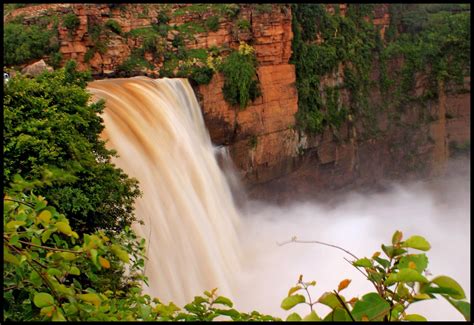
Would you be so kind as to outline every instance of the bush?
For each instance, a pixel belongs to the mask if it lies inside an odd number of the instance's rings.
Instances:
[[[4,65],[14,65],[26,63],[32,60],[41,58],[46,55],[59,51],[59,45],[56,38],[53,37],[54,35],[53,31],[43,29],[35,25],[27,26],[17,23],[8,23],[4,25]]]
[[[90,74],[75,71],[75,61],[69,61],[64,68],[51,73],[46,72],[34,79],[27,79],[20,76],[11,79],[4,88],[4,170],[3,187],[8,190],[17,174],[30,183],[51,174],[59,177],[34,191],[48,198],[49,202],[62,213],[67,213],[73,226],[82,231],[100,229],[120,229],[134,221],[133,210],[133,201],[139,194],[137,181],[129,178],[122,171],[110,163],[110,158],[115,155],[114,151],[106,150],[104,141],[100,140],[99,135],[104,128],[100,114],[104,108],[103,102],[88,104],[90,95],[85,88]]]
[[[198,84],[209,84],[212,79],[213,74],[214,72],[211,68],[205,67],[193,67],[190,74],[189,78],[194,81]]]
[[[170,20],[170,19],[166,13],[167,12],[160,11],[158,15],[157,20],[158,24],[162,24],[167,25]]]
[[[262,94],[261,93],[256,69],[257,63],[256,59],[251,47],[241,45],[238,51],[232,52],[224,61],[220,67],[225,79],[222,90],[223,90],[224,99],[232,105],[236,105],[239,104],[241,108],[246,107],[249,101],[253,101]]]
[[[219,29],[219,17],[217,16],[210,16],[205,22],[205,26],[206,26],[208,30],[215,32]]]
[[[107,27],[113,32],[119,35],[121,35],[122,31],[120,24],[115,20],[111,19],[110,19],[106,21],[105,26]]]
[[[80,21],[78,17],[73,13],[69,13],[64,16],[62,22],[63,26],[71,31],[75,30],[80,25]]]
[[[251,26],[250,22],[246,19],[241,19],[237,21],[237,25],[240,30],[245,31],[249,31],[251,30]]]
[[[343,279],[336,290],[325,292],[317,300],[313,300],[309,292],[309,288],[316,285],[316,281],[304,282],[301,274],[295,286],[290,289],[287,297],[282,300],[281,307],[288,311],[300,303],[309,304],[310,312],[304,319],[297,313],[290,314],[286,320],[339,321],[426,321],[426,317],[416,314],[407,314],[407,310],[413,303],[423,300],[435,299],[440,296],[445,299],[462,314],[466,320],[470,321],[470,303],[466,301],[466,296],[461,286],[453,279],[447,276],[437,276],[430,280],[426,276],[426,270],[428,263],[428,259],[425,253],[409,253],[409,249],[426,252],[432,247],[424,237],[415,235],[403,240],[403,232],[397,231],[393,234],[391,243],[387,245],[382,244],[383,258],[380,251],[374,253],[371,258],[359,258],[350,252],[338,246],[316,241],[298,241],[295,237],[283,244],[294,242],[319,244],[339,249],[352,257],[352,261],[346,260],[369,280],[377,292],[370,292],[360,297],[355,297],[346,300],[340,293],[350,285],[351,279]],[[319,317],[312,307],[318,303],[330,307],[330,312],[324,317]],[[305,296],[296,292],[303,290]],[[309,301],[305,300],[307,295]]]

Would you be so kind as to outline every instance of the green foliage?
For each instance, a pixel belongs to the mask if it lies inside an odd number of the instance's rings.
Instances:
[[[62,53],[60,52],[55,52],[50,55],[49,62],[48,62],[52,67],[56,69],[60,67],[60,65],[62,58]]]
[[[158,24],[167,24],[170,20],[166,12],[162,11],[161,10],[158,14],[157,20]]]
[[[115,20],[111,19],[110,19],[105,22],[105,26],[107,27],[113,32],[119,35],[121,35],[122,31],[120,24]]]
[[[223,89],[222,87],[224,99],[232,105],[237,105],[238,103],[241,109],[248,105],[249,101],[253,101],[261,95],[259,84],[257,77],[257,69],[256,71],[257,62],[253,51],[246,52],[243,50],[239,50],[231,53],[223,62],[220,69],[223,74],[225,79]]]
[[[251,30],[251,26],[250,21],[249,21],[246,19],[239,19],[237,22],[237,26],[240,30],[245,31],[249,31]]]
[[[69,13],[63,16],[62,22],[63,26],[71,31],[75,30],[80,25],[80,21],[76,14],[72,13]]]
[[[91,320],[122,320],[134,314],[135,319],[140,319],[139,307],[133,307],[146,299],[138,294],[141,290],[140,282],[146,280],[142,274],[144,263],[144,240],[138,240],[136,236],[128,227],[118,232],[105,233],[104,231],[80,235],[72,230],[66,217],[48,204],[43,197],[32,194],[27,195],[18,192],[4,196],[4,306],[4,320],[24,321],[39,320],[45,321],[66,320],[70,321]],[[123,256],[127,257],[128,262],[124,262]],[[128,272],[124,274],[126,263]]]
[[[211,16],[205,21],[205,25],[209,31],[216,32],[219,28],[219,17],[217,16]]]
[[[181,309],[172,302],[164,304],[158,299],[142,294],[141,284],[148,281],[143,274],[145,259],[145,239],[139,239],[127,226],[122,230],[78,235],[69,224],[69,220],[42,197],[32,193],[24,194],[25,184],[18,183],[18,187],[4,197],[4,321],[59,320],[76,321],[135,321],[211,321],[216,319],[239,321],[281,321],[281,319],[254,311],[250,313],[242,313],[235,309],[231,300],[217,294],[217,289],[206,291]],[[310,288],[316,286],[316,281],[304,282],[302,276],[281,303],[281,308],[288,311],[301,304],[309,304],[310,312],[304,318],[294,312],[288,316],[287,321],[413,321],[426,320],[422,315],[405,313],[410,305],[418,301],[443,297],[469,321],[470,317],[470,305],[461,286],[453,279],[447,276],[437,276],[430,280],[421,274],[426,270],[427,260],[425,255],[418,260],[419,254],[412,254],[401,247],[409,248],[413,246],[427,250],[427,242],[422,236],[413,236],[402,242],[403,234],[398,230],[393,236],[391,245],[381,245],[388,258],[381,258],[378,251],[370,258],[357,259],[351,262],[374,286],[376,291],[348,300],[340,293],[352,283],[349,279],[342,280],[335,291],[325,292],[315,301],[310,294]],[[322,319],[312,307],[318,303],[330,307],[330,312]],[[390,281],[395,276],[397,281]]]
[[[371,24],[365,22],[364,15],[355,14],[344,17],[327,13],[324,4],[294,4],[293,9],[293,55],[291,59],[296,69],[296,84],[298,92],[298,111],[296,117],[299,128],[311,133],[321,133],[327,125],[337,128],[347,119],[349,111],[366,111],[368,105],[367,100],[368,96],[369,74],[375,46],[375,39],[377,34]],[[322,77],[334,73],[342,63],[346,63],[345,78],[345,84],[338,88],[330,87],[322,88],[320,82]],[[350,90],[351,107],[342,107],[339,97],[339,93],[342,88]],[[364,13],[370,11],[370,7],[364,9]]]
[[[57,52],[59,49],[59,44],[55,32],[35,25],[27,26],[20,23],[6,23],[4,26],[4,60],[3,58],[4,65],[14,65],[26,63],[32,60],[41,58],[45,55]]]
[[[4,321],[131,321],[135,320],[148,321],[211,321],[217,317],[239,321],[266,321],[279,319],[256,312],[242,313],[233,308],[232,300],[216,294],[217,289],[205,291],[203,296],[196,296],[192,302],[185,305],[183,310],[172,303],[164,304],[158,299],[142,294],[141,284],[148,280],[142,274],[144,267],[145,240],[139,238],[127,227],[120,231],[109,232],[99,231],[92,234],[80,235],[72,230],[66,217],[48,204],[43,197],[32,194],[26,195],[18,192],[4,197]]]
[[[303,318],[298,313],[291,313],[286,320],[321,320],[312,307],[318,303],[328,306],[332,310],[322,319],[328,321],[414,321],[427,320],[423,316],[415,314],[407,314],[407,309],[415,302],[443,297],[461,313],[467,321],[470,321],[470,305],[461,286],[453,279],[447,276],[436,276],[430,280],[424,275],[428,264],[428,259],[424,253],[412,253],[404,248],[426,251],[430,250],[430,245],[426,239],[421,236],[412,236],[403,241],[403,233],[397,230],[392,237],[392,245],[382,245],[382,250],[387,258],[380,257],[381,252],[375,252],[371,258],[358,258],[350,252],[343,250],[356,259],[350,262],[355,267],[372,283],[376,291],[365,294],[360,298],[354,297],[348,300],[339,293],[350,285],[351,280],[347,279],[340,282],[337,290],[323,293],[317,300],[313,300],[308,288],[316,285],[316,282],[304,282],[301,275],[296,285],[289,290],[287,297],[283,299],[281,306],[284,310],[289,310],[302,303],[308,304],[310,308],[310,314]],[[308,299],[298,292],[304,290]],[[292,241],[297,242],[295,237]],[[329,245],[340,249],[340,247]]]
[[[189,78],[194,81],[198,84],[209,84],[211,80],[214,73],[215,72],[211,69],[207,67],[203,66],[203,67],[196,66],[191,69],[191,74],[190,72]]]
[[[102,228],[111,229],[120,229],[133,221],[133,201],[139,194],[137,181],[129,178],[122,171],[110,163],[110,159],[115,153],[105,148],[105,143],[98,137],[104,128],[100,115],[104,108],[103,102],[89,104],[90,95],[85,89],[89,74],[76,71],[75,62],[71,61],[64,68],[51,73],[46,72],[34,79],[29,79],[19,76],[12,78],[4,88],[4,141],[4,172],[3,185],[5,189],[12,188],[15,177],[31,183],[30,189],[36,188],[37,193],[47,196],[52,206],[56,207],[59,212],[68,214],[72,225],[80,231]],[[34,183],[46,177],[50,179],[42,184]]]

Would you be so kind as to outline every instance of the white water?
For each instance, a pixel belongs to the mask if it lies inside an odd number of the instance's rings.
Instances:
[[[452,177],[433,191],[430,184],[415,183],[395,186],[392,190],[382,194],[349,196],[334,209],[318,202],[298,202],[283,208],[260,202],[250,202],[239,217],[223,172],[218,167],[208,133],[204,125],[199,106],[187,81],[174,79],[154,80],[146,78],[95,81],[88,87],[96,96],[107,100],[107,107],[103,116],[106,128],[103,136],[109,140],[108,146],[117,150],[121,157],[114,162],[128,174],[138,179],[144,195],[137,202],[136,214],[145,222],[144,226],[134,225],[139,234],[150,240],[146,270],[151,286],[147,291],[165,301],[171,300],[182,306],[203,291],[218,287],[221,294],[231,296],[239,310],[246,311],[256,310],[282,317],[289,315],[278,306],[300,274],[307,280],[316,280],[318,284],[311,294],[317,299],[323,292],[335,289],[341,279],[350,278],[353,282],[344,292],[347,299],[373,290],[367,281],[343,259],[344,253],[328,247],[308,244],[291,244],[279,247],[275,243],[296,236],[300,239],[325,241],[348,249],[359,256],[370,256],[380,248],[380,244],[389,242],[394,231],[401,230],[406,237],[415,234],[426,236],[433,248],[427,254],[430,262],[428,268],[435,275],[443,274],[454,277],[463,286],[470,302],[470,286],[469,181],[466,174],[461,177]],[[461,316],[444,300],[417,303],[407,312],[419,313],[431,320],[462,320]],[[328,310],[321,306],[316,309],[322,316]],[[227,161],[225,171],[231,173]]]

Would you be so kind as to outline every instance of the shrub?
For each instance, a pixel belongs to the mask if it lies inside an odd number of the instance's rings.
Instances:
[[[90,74],[76,71],[74,61],[69,61],[65,68],[52,72],[46,72],[34,79],[29,79],[19,76],[11,79],[4,88],[4,170],[3,187],[9,190],[16,173],[30,183],[49,174],[62,175],[60,178],[44,184],[34,192],[49,198],[49,203],[63,213],[67,213],[73,226],[80,231],[100,229],[120,229],[134,220],[133,211],[133,201],[139,194],[137,181],[129,178],[109,161],[116,152],[106,149],[104,141],[100,140],[99,135],[104,128],[100,114],[104,108],[103,102],[88,104],[91,95],[85,89]]]
[[[189,78],[194,81],[198,84],[209,84],[212,79],[214,72],[211,68],[205,67],[192,67],[191,70],[191,74],[190,72]]]
[[[336,290],[325,292],[317,300],[313,300],[309,292],[309,288],[316,285],[316,281],[304,282],[301,274],[296,285],[289,290],[287,297],[282,300],[281,307],[288,311],[300,303],[309,304],[310,312],[304,319],[298,313],[293,313],[288,316],[287,321],[303,320],[314,321],[427,321],[424,316],[416,314],[407,314],[407,310],[413,303],[423,300],[435,299],[440,296],[445,299],[462,314],[466,320],[470,321],[470,303],[466,301],[466,296],[463,289],[454,279],[443,275],[428,279],[425,272],[428,264],[428,259],[425,253],[409,253],[409,249],[420,251],[428,251],[431,247],[429,243],[424,237],[415,235],[403,240],[403,232],[397,231],[393,234],[391,243],[380,245],[385,256],[379,251],[374,253],[371,258],[359,258],[349,251],[338,246],[316,241],[298,241],[295,236],[289,241],[282,244],[294,242],[305,243],[315,243],[339,249],[351,256],[353,260],[348,262],[362,273],[373,286],[376,292],[370,292],[360,297],[355,297],[346,300],[340,293],[350,285],[351,279],[343,279]],[[324,317],[319,317],[312,306],[319,303],[330,308],[330,312]],[[305,295],[298,293],[302,289]],[[307,295],[309,301],[305,300]]]
[[[122,31],[120,24],[115,20],[111,19],[110,19],[106,21],[105,26],[107,27],[113,32],[119,35],[121,35]]]
[[[237,21],[237,26],[240,30],[245,31],[249,31],[251,30],[251,26],[250,22],[246,19],[241,19]]]
[[[238,51],[234,51],[224,60],[220,67],[225,79],[222,90],[223,90],[224,99],[232,105],[236,105],[239,104],[241,108],[246,107],[249,101],[252,101],[261,95],[259,83],[256,70],[257,62],[251,47],[243,45],[242,44]]]
[[[169,24],[167,23],[171,20],[170,19],[166,13],[167,12],[160,11],[158,15],[157,20],[158,24]]]
[[[62,23],[64,27],[65,27],[71,31],[75,30],[80,25],[80,21],[78,17],[73,13],[69,13],[64,16],[63,19]]]
[[[217,16],[210,16],[205,22],[205,26],[206,26],[208,30],[215,32],[219,29],[219,17]]]

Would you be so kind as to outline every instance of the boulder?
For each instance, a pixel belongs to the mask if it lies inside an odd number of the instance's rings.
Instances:
[[[28,75],[31,76],[36,76],[46,70],[50,72],[54,70],[51,66],[47,65],[43,59],[40,60],[27,66],[22,69],[22,74]]]

